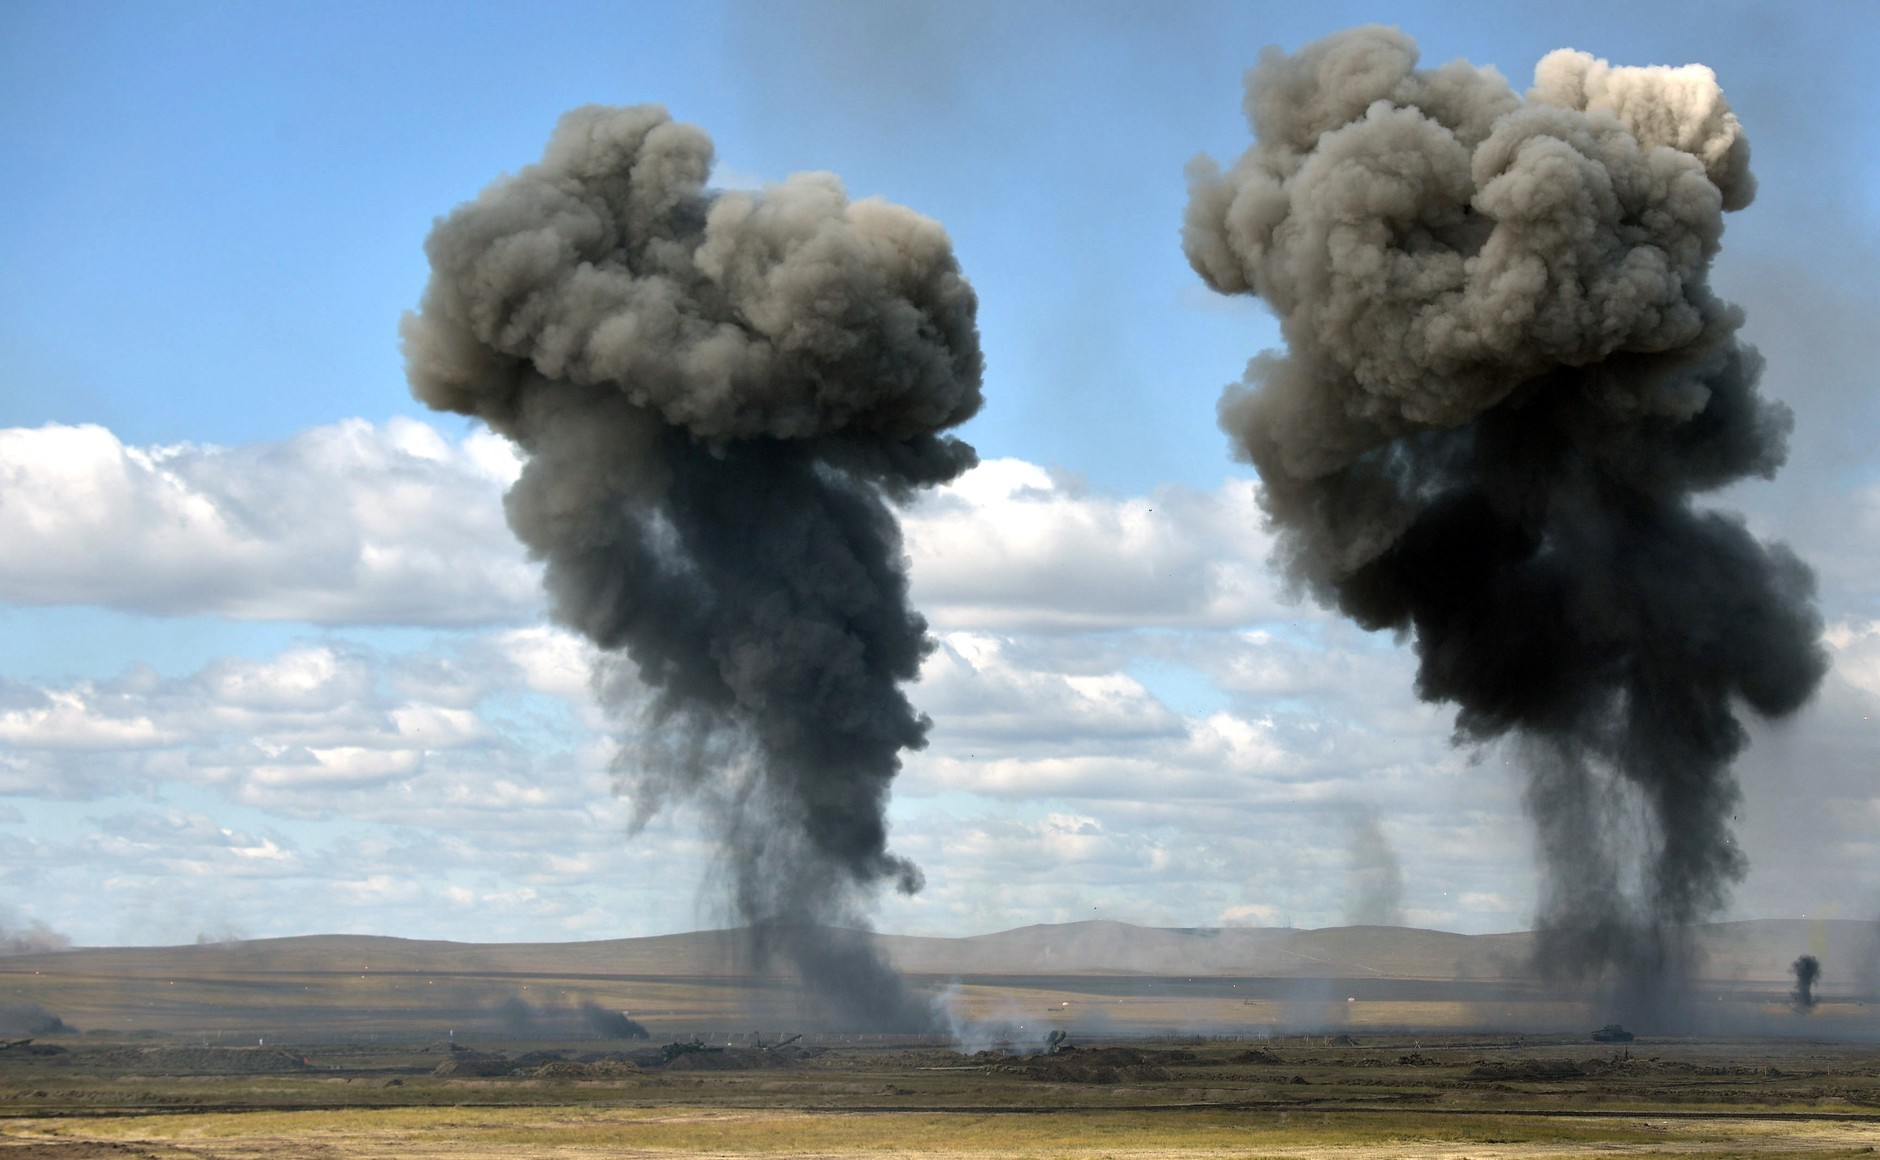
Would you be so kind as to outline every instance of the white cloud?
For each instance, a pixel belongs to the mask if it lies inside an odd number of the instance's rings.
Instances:
[[[504,524],[500,497],[520,468],[510,444],[482,431],[453,442],[428,424],[397,418],[383,426],[352,419],[282,441],[231,448],[193,445],[135,447],[97,425],[0,429],[0,600],[18,604],[92,604],[159,615],[200,614],[332,624],[482,625],[533,620],[541,611],[538,575]],[[1261,619],[1318,615],[1277,601],[1265,562],[1268,547],[1250,481],[1229,481],[1213,493],[1166,487],[1147,497],[1102,496],[1027,462],[990,460],[904,513],[916,602],[938,627],[1012,632],[1240,625]]]
[[[18,714],[0,763],[26,826],[0,831],[0,887],[52,914],[116,914],[109,938],[191,937],[196,929],[233,927],[252,934],[347,929],[465,938],[592,937],[684,927],[722,917],[698,909],[710,857],[695,818],[681,808],[629,839],[630,808],[611,793],[610,744],[587,692],[593,652],[562,632],[530,629],[499,632],[421,652],[387,654],[334,642],[300,645],[262,659],[226,658],[174,679],[137,669],[116,680],[10,687],[9,706],[37,697],[64,705],[63,716]],[[894,847],[923,865],[930,886],[916,899],[883,898],[881,916],[889,928],[947,934],[1099,915],[1173,925],[1236,922],[1338,923],[1349,908],[1349,816],[1354,803],[1376,808],[1405,871],[1404,912],[1415,922],[1467,931],[1521,927],[1530,911],[1533,877],[1516,773],[1492,749],[1477,763],[1448,746],[1448,713],[1415,702],[1398,652],[1340,628],[1319,633],[1202,633],[1184,657],[1225,680],[1258,669],[1218,712],[1178,714],[1127,673],[1128,648],[1095,653],[983,632],[947,633],[913,696],[936,719],[930,749],[910,755],[892,813]],[[1767,816],[1745,831],[1760,872],[1841,896],[1872,886],[1871,859],[1846,859],[1875,817],[1876,790],[1855,769],[1872,733],[1858,719],[1876,698],[1838,674],[1806,725],[1812,749],[1784,756],[1780,737],[1758,739],[1747,805],[1763,817],[1787,790],[1767,778],[1800,757],[1821,800],[1804,836],[1771,832]],[[1836,655],[1861,655],[1874,628],[1863,622],[1836,627]],[[148,739],[134,744],[97,722],[147,722]],[[1352,682],[1339,696],[1321,695],[1328,672]],[[1744,895],[1766,912],[1770,895],[1753,879]],[[62,829],[45,810],[90,810]],[[1783,862],[1801,848],[1833,855]]]
[[[300,644],[266,659],[221,658],[184,677],[168,678],[137,668],[118,678],[42,688],[14,681],[0,688],[0,741],[5,743],[6,792],[51,798],[84,797],[173,782],[215,788],[234,800],[291,814],[314,814],[334,810],[350,792],[425,783],[425,802],[455,801],[453,779],[472,769],[497,781],[483,792],[507,798],[500,776],[526,770],[534,755],[484,716],[485,702],[529,687],[542,655],[560,656],[564,668],[579,665],[584,654],[545,630],[526,630],[455,645],[454,654],[385,655],[342,643]],[[586,711],[586,689],[558,671],[568,724],[583,741],[593,740],[578,722]],[[380,814],[397,803],[353,800],[348,809]],[[456,680],[435,680],[440,669],[453,672]],[[406,805],[407,816],[418,817],[425,809]],[[521,664],[509,659],[519,641]]]
[[[1181,721],[1134,679],[1119,671],[1086,675],[1027,667],[1008,659],[1009,641],[987,633],[945,633],[924,667],[917,693],[922,709],[943,721],[947,738],[996,744],[1004,748],[1034,740],[1060,747],[1069,738],[1110,742],[1126,737],[1179,735]]]
[[[916,604],[938,628],[1002,631],[1054,631],[1241,624],[1275,615],[1311,615],[1277,601],[1265,562],[1270,541],[1263,531],[1251,481],[1230,481],[1211,494],[1167,486],[1146,497],[1100,496],[1022,460],[989,460],[952,485],[913,505],[904,519]]]
[[[1842,680],[1872,696],[1880,699],[1880,621],[1845,620],[1828,627],[1823,639],[1829,648],[1835,674]]]
[[[193,930],[228,925],[253,933],[349,928],[467,937],[455,918],[467,897],[505,938],[612,933],[641,922],[687,925],[710,857],[684,808],[629,841],[630,807],[612,794],[606,724],[590,700],[593,651],[561,631],[537,628],[497,632],[428,651],[390,654],[334,641],[297,645],[262,659],[222,658],[177,678],[135,669],[118,678],[43,687],[14,683],[0,784],[25,805],[87,798],[107,810],[61,841],[54,826],[38,844],[0,847],[0,883],[26,894],[27,870],[78,898],[111,899],[120,912]],[[936,720],[932,749],[911,756],[894,815],[896,846],[922,861],[934,886],[923,901],[889,904],[891,922],[956,932],[1073,914],[1090,884],[1102,884],[1113,915],[1189,924],[1212,921],[1235,905],[1278,905],[1294,916],[1337,918],[1340,865],[1312,866],[1297,850],[1321,831],[1336,853],[1346,801],[1388,795],[1404,764],[1453,780],[1456,763],[1434,728],[1409,752],[1400,737],[1376,739],[1354,724],[1326,730],[1311,748],[1289,742],[1297,712],[1238,710],[1183,717],[1121,669],[1128,654],[1030,647],[995,633],[949,632],[913,693]],[[1444,834],[1442,874],[1475,884],[1466,867],[1481,844]],[[225,904],[211,913],[158,899],[180,881],[200,882]],[[1478,830],[1497,821],[1476,817],[1430,827]],[[19,707],[60,705],[35,717]]]
[[[134,665],[115,678],[42,685],[0,678],[0,791],[21,803],[0,812],[0,888],[50,914],[110,907],[121,925],[80,937],[160,937],[233,927],[252,933],[347,929],[479,938],[597,937],[694,925],[711,853],[683,807],[629,841],[631,809],[612,794],[613,722],[594,703],[596,649],[539,621],[536,579],[501,522],[500,495],[516,466],[506,444],[405,423],[336,425],[273,446],[130,449],[95,427],[0,432],[0,531],[0,599],[91,601],[124,608],[341,622],[484,622],[495,627],[411,651],[383,652],[330,636],[260,658],[224,657],[178,677]],[[937,646],[909,695],[934,721],[929,748],[909,755],[893,808],[893,843],[928,873],[924,895],[881,902],[887,926],[941,934],[1100,915],[1176,925],[1222,922],[1337,923],[1348,909],[1348,820],[1354,806],[1377,810],[1405,871],[1405,915],[1457,930],[1508,929],[1526,922],[1534,878],[1518,773],[1497,750],[1471,755],[1450,747],[1452,710],[1416,701],[1410,649],[1279,597],[1250,484],[1105,497],[1024,462],[992,461],[906,514],[916,602],[936,625]],[[1757,869],[1741,895],[1751,913],[1770,913],[1788,898],[1880,892],[1870,840],[1880,796],[1871,779],[1880,693],[1880,626],[1852,617],[1829,628],[1835,670],[1818,701],[1791,724],[1762,730],[1745,764],[1745,841]],[[1847,559],[1872,551],[1858,525]]]
[[[90,705],[81,691],[67,690],[40,691],[17,686],[9,690],[11,705],[0,713],[0,741],[23,748],[60,749],[118,749],[147,747],[175,740],[148,717],[135,712],[123,713],[117,705]]]
[[[532,619],[540,606],[536,574],[504,526],[500,497],[518,469],[507,443],[484,433],[452,443],[427,424],[397,418],[380,427],[355,419],[307,431],[283,442],[230,448],[190,445],[143,448],[125,445],[107,429],[89,425],[0,430],[0,600],[22,605],[86,603],[155,614],[214,614],[240,619],[286,619],[328,624],[474,624]]]

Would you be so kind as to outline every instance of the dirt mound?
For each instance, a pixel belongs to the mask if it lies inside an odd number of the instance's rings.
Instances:
[[[1593,1075],[1684,1075],[1761,1074],[1780,1076],[1780,1072],[1774,1068],[1758,1069],[1745,1069],[1706,1067],[1682,1061],[1627,1057],[1584,1061],[1581,1066],[1584,1074]]]
[[[1166,1080],[1172,1077],[1165,1064],[1193,1061],[1195,1053],[1183,1050],[1157,1051],[1123,1047],[1093,1049],[1071,1049],[1052,1055],[1038,1056],[996,1064],[993,1070],[1043,1081],[1100,1085]]]
[[[1397,1066],[1412,1067],[1442,1066],[1442,1061],[1418,1052],[1412,1052],[1398,1057]]]
[[[432,1074],[442,1077],[490,1077],[511,1075],[517,1068],[515,1062],[502,1055],[470,1051],[458,1051],[438,1065]]]
[[[1628,1057],[1600,1059],[1564,1060],[1476,1061],[1467,1078],[1482,1080],[1508,1080],[1538,1082],[1587,1077],[1722,1075],[1742,1074],[1779,1075],[1773,1068],[1707,1067],[1681,1061]]]
[[[131,1074],[197,1074],[228,1075],[275,1074],[308,1070],[309,1064],[302,1055],[282,1048],[152,1047],[145,1048],[125,1047],[82,1052],[74,1058],[86,1065]]]
[[[791,1067],[796,1062],[797,1054],[789,1049],[767,1050],[749,1050],[734,1048],[722,1048],[687,1052],[677,1055],[664,1064],[664,1069],[671,1071],[717,1071],[762,1069]]]
[[[630,1060],[614,1059],[587,1063],[572,1061],[558,1061],[540,1065],[533,1074],[544,1079],[573,1080],[607,1079],[629,1077],[638,1073],[640,1069]]]
[[[1573,1060],[1520,1060],[1516,1061],[1480,1061],[1467,1074],[1467,1078],[1477,1080],[1539,1082],[1583,1077],[1588,1074],[1584,1064]]]
[[[1284,1062],[1280,1056],[1268,1050],[1260,1048],[1256,1048],[1243,1051],[1232,1057],[1231,1062],[1248,1064],[1271,1065],[1278,1065]]]

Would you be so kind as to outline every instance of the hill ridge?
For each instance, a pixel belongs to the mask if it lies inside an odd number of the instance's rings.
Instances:
[[[1410,927],[1169,927],[1137,925],[1120,919],[1085,919],[1062,923],[1036,923],[970,936],[874,934],[875,941],[899,970],[918,975],[1109,974],[1498,979],[1528,977],[1535,939],[1531,931],[1471,934]],[[406,971],[708,976],[753,973],[742,928],[717,928],[690,932],[559,942],[474,942],[377,934],[321,933],[169,946],[76,947],[0,957],[0,974],[31,970],[121,970],[136,974],[169,972],[212,964],[249,971]],[[1746,919],[1705,924],[1691,929],[1708,977],[1780,982],[1797,954],[1830,951],[1844,963],[1880,952],[1880,924],[1844,919]]]

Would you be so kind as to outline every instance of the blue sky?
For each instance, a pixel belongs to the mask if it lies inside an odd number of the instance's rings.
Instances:
[[[1626,64],[1705,62],[1716,69],[1751,138],[1761,194],[1732,224],[1713,281],[1747,308],[1773,391],[1796,405],[1798,431],[1785,475],[1727,497],[1815,562],[1840,651],[1824,697],[1745,763],[1754,876],[1739,893],[1740,914],[1880,909],[1880,860],[1853,820],[1830,871],[1809,856],[1810,812],[1773,807],[1800,795],[1868,827],[1880,821],[1880,789],[1862,780],[1880,751],[1865,714],[1880,697],[1880,412],[1871,383],[1880,288],[1879,10],[1864,4],[858,4],[40,4],[0,9],[0,427],[15,430],[0,509],[45,489],[33,519],[70,523],[0,560],[0,672],[17,719],[0,755],[0,922],[43,922],[85,943],[341,929],[446,937],[595,937],[683,928],[712,917],[696,823],[681,810],[629,840],[627,808],[608,792],[605,725],[583,701],[580,648],[543,630],[525,564],[501,529],[502,455],[460,420],[428,414],[406,394],[395,329],[428,275],[421,244],[433,218],[536,156],[560,112],[583,103],[661,102],[717,141],[720,183],[750,186],[812,168],[941,220],[980,296],[988,407],[963,432],[995,466],[977,484],[910,517],[917,585],[944,643],[914,698],[936,718],[935,747],[911,765],[895,810],[897,842],[928,869],[924,899],[884,904],[888,928],[952,934],[1101,913],[1159,923],[1348,919],[1358,819],[1375,815],[1403,861],[1405,920],[1469,931],[1523,926],[1534,887],[1514,783],[1447,747],[1447,713],[1414,703],[1402,652],[1277,598],[1247,487],[1214,422],[1214,399],[1278,330],[1257,303],[1214,297],[1188,269],[1177,243],[1187,159],[1245,148],[1239,78],[1259,53],[1371,19],[1403,26],[1432,65],[1459,56],[1496,65],[1520,88],[1541,54],[1568,45]],[[421,710],[455,722],[450,746],[412,750],[397,740]],[[209,509],[255,516],[239,544],[197,516]],[[246,664],[245,686],[287,690],[243,709],[225,677]],[[90,441],[47,442],[46,424],[102,428]],[[411,539],[383,499],[410,490]],[[361,581],[363,546],[395,560]]]

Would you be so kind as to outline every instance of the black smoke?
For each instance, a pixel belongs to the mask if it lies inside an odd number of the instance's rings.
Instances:
[[[544,564],[553,616],[624,661],[599,688],[616,713],[637,714],[638,742],[622,750],[617,769],[644,814],[677,797],[700,803],[717,832],[730,898],[767,960],[778,954],[853,1024],[924,1029],[935,1022],[929,1004],[908,993],[868,939],[828,928],[864,926],[867,897],[883,883],[917,891],[920,871],[888,850],[885,808],[903,751],[922,747],[929,724],[902,693],[932,646],[924,621],[912,608],[895,504],[968,469],[973,449],[944,434],[981,405],[975,298],[938,223],[876,198],[852,203],[831,174],[800,174],[760,193],[710,191],[711,141],[654,106],[578,109],[564,116],[539,163],[499,181],[437,223],[426,245],[433,272],[420,309],[403,326],[411,389],[430,406],[476,416],[516,442],[528,459],[505,503],[511,528]]]
[[[1791,1005],[1799,1014],[1813,1011],[1819,1001],[1814,991],[1820,977],[1821,967],[1818,959],[1813,955],[1805,955],[1798,957],[1790,968],[1795,980],[1795,985],[1791,992]]]
[[[625,1012],[609,1009],[589,999],[572,1006],[531,1003],[520,996],[511,996],[496,1006],[495,1012],[506,1034],[515,1038],[559,1036],[579,1032],[610,1039],[647,1039],[649,1034],[645,1026],[629,1017]]]
[[[1725,214],[1753,199],[1747,138],[1708,68],[1620,68],[1565,49],[1543,58],[1525,98],[1495,72],[1459,61],[1422,71],[1413,41],[1394,29],[1369,27],[1338,34],[1289,56],[1270,48],[1246,80],[1253,145],[1226,173],[1204,158],[1193,164],[1183,246],[1193,266],[1217,291],[1260,295],[1279,317],[1287,349],[1258,356],[1220,404],[1223,427],[1259,473],[1280,561],[1296,587],[1370,630],[1389,630],[1415,642],[1418,696],[1457,705],[1456,740],[1469,745],[1503,742],[1524,767],[1546,875],[1539,915],[1543,964],[1569,976],[1616,970],[1649,1009],[1685,967],[1682,927],[1715,914],[1746,866],[1728,825],[1740,794],[1730,767],[1747,742],[1740,710],[1781,717],[1807,701],[1825,670],[1812,573],[1786,547],[1757,539],[1736,515],[1700,505],[1697,497],[1782,464],[1791,415],[1756,390],[1762,359],[1735,337],[1743,316],[1707,286]]]
[[[585,1027],[606,1038],[617,1039],[649,1039],[649,1033],[645,1026],[622,1012],[605,1008],[591,1001],[580,1003],[579,1011]]]
[[[0,1004],[0,1036],[33,1036],[75,1033],[76,1029],[38,1003],[25,1002]]]

